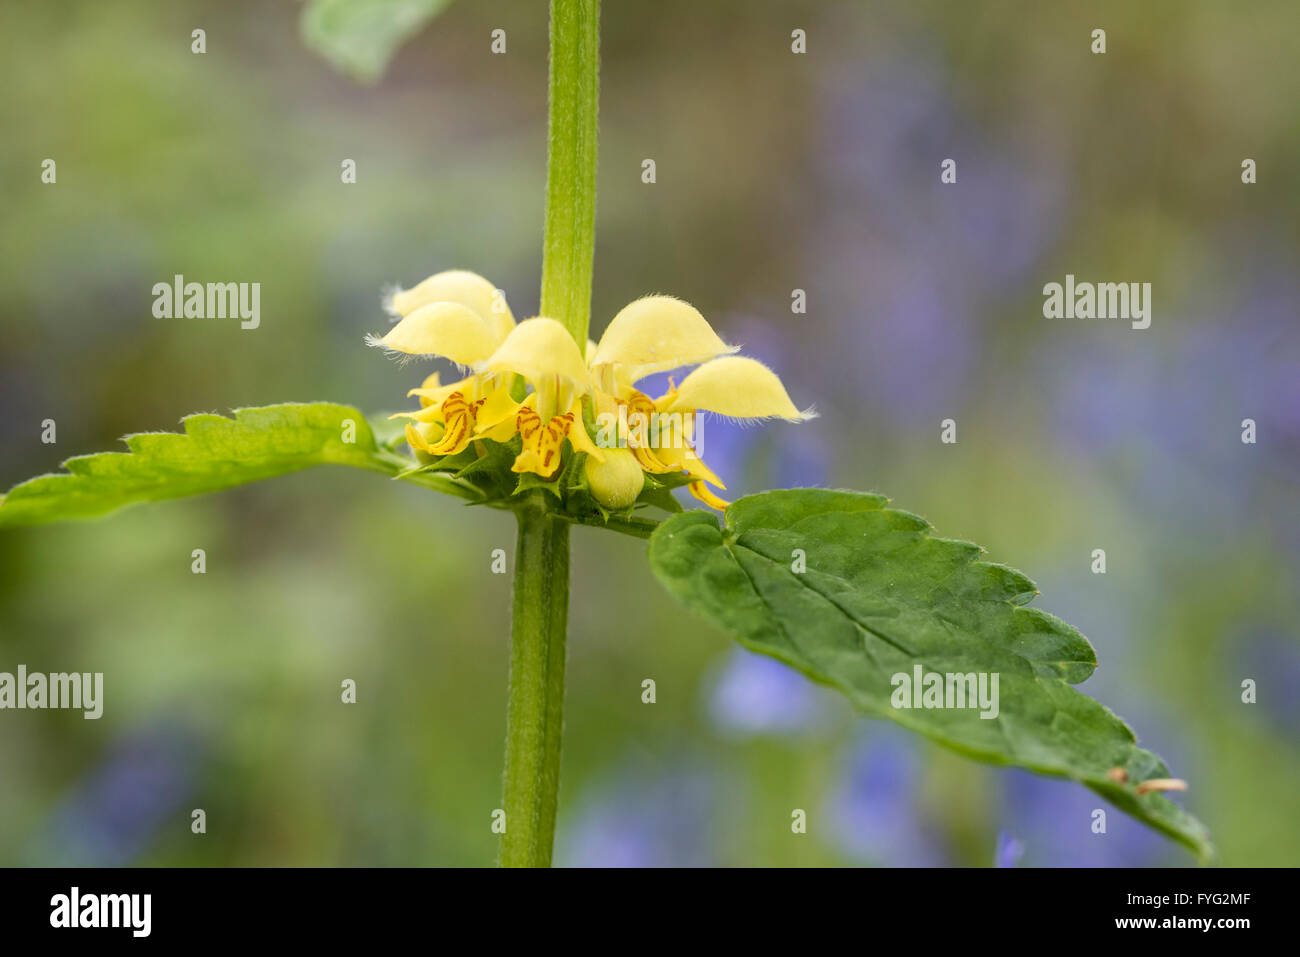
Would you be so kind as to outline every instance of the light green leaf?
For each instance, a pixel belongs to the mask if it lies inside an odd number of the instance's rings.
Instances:
[[[1094,650],[1078,631],[1053,616],[1025,606],[1038,594],[1033,583],[1014,569],[980,560],[983,550],[972,544],[935,538],[925,520],[887,506],[883,496],[798,488],[743,497],[728,508],[722,528],[712,513],[696,510],[668,519],[650,536],[649,559],[656,575],[679,600],[737,637],[745,647],[777,658],[845,694],[860,710],[888,718],[971,757],[1081,781],[1140,820],[1178,840],[1206,861],[1213,853],[1205,827],[1159,793],[1137,794],[1137,783],[1170,775],[1159,757],[1138,747],[1132,730],[1106,707],[1070,687],[1090,676],[1096,665]],[[893,675],[913,675],[916,664],[929,674],[999,674],[998,716],[982,719],[979,709],[893,707]],[[1116,767],[1124,769],[1125,784],[1108,777]]]
[[[62,520],[101,516],[129,505],[216,491],[321,464],[349,465],[396,477],[411,461],[379,448],[366,418],[355,408],[328,403],[293,403],[237,410],[233,419],[211,414],[196,414],[183,419],[184,433],[140,433],[125,437],[129,453],[111,452],[72,458],[63,463],[68,472],[41,476],[21,483],[0,500],[0,526],[33,525]],[[442,476],[419,476],[419,483],[472,500],[479,497],[475,490]]]
[[[667,475],[654,475],[646,473],[644,485],[636,500],[636,507],[648,506],[654,507],[671,514],[676,514],[685,511],[673,494],[672,490],[688,483],[692,479],[682,473],[671,473]]]
[[[395,50],[449,4],[451,0],[309,0],[301,15],[301,31],[305,44],[327,59],[337,68],[364,82],[376,82],[382,74]]]
[[[405,432],[406,420],[395,418],[395,413],[408,410],[389,410],[370,414],[369,420],[376,444],[382,449],[389,451],[396,451],[405,441]]]

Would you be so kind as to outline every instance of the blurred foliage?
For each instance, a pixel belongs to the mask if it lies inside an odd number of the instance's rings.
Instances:
[[[374,82],[381,76],[389,60],[398,46],[416,32],[447,6],[450,0],[307,0],[302,16],[301,27],[304,42],[335,65],[363,82]]]
[[[888,490],[938,527],[1034,574],[1043,608],[1079,626],[1097,648],[1100,668],[1080,689],[1112,705],[1192,788],[1175,799],[1208,824],[1224,865],[1295,864],[1300,846],[1300,700],[1297,332],[1300,129],[1295,122],[1297,23],[1292,2],[1059,4],[672,1],[605,5],[594,331],[637,295],[667,291],[698,305],[724,338],[779,367],[797,403],[817,402],[821,420],[782,431],[711,428],[705,453],[736,493],[801,483]],[[124,432],[173,428],[184,414],[293,400],[334,400],[368,410],[401,408],[412,378],[361,344],[382,327],[380,288],[458,266],[492,276],[522,318],[536,310],[544,181],[546,4],[513,0],[455,4],[398,50],[380,84],[362,88],[301,45],[297,3],[80,2],[0,6],[5,231],[0,232],[0,487],[51,469],[69,455],[113,448]],[[492,549],[513,549],[512,520],[363,472],[322,469],[207,498],[130,511],[107,522],[0,534],[0,669],[104,671],[106,708],[99,722],[68,712],[0,712],[0,863],[489,864],[496,853],[489,817],[500,796],[509,577],[490,574]],[[724,635],[680,609],[646,574],[642,543],[577,528],[559,863],[992,863],[1001,831],[1023,845],[1022,864],[1185,863],[1182,852],[1112,814],[1105,838],[1087,831],[1095,799],[1076,786],[989,768],[895,736],[802,682],[752,672]],[[1153,328],[1043,321],[1040,288],[1064,275],[1154,283]],[[262,326],[152,318],[150,288],[179,272],[198,281],[261,281]],[[958,186],[938,184],[939,161],[958,158]],[[958,419],[958,444],[938,443],[940,419]],[[809,810],[809,834],[790,834],[791,808]],[[1088,33],[1106,27],[1110,52],[1089,54]],[[1239,422],[1258,420],[1259,445],[1241,445]],[[190,834],[191,808],[207,809],[208,834]],[[789,53],[792,28],[808,30],[808,54]],[[1259,161],[1260,183],[1240,184],[1245,156]],[[808,314],[790,314],[791,289],[808,290]],[[1259,704],[1239,703],[1245,677],[1259,681]],[[58,421],[58,445],[39,443],[42,419]],[[508,30],[509,54],[489,53],[495,28]],[[1095,547],[1108,550],[1108,574],[1089,573]],[[358,704],[339,704],[345,677],[358,681]],[[207,549],[207,575],[190,574],[193,548]],[[57,185],[39,182],[43,158],[57,159]],[[658,183],[640,183],[643,158],[657,160]],[[342,160],[357,161],[357,184],[340,184]],[[189,52],[196,27],[207,30],[207,54]],[[657,704],[641,704],[643,679],[656,679]]]

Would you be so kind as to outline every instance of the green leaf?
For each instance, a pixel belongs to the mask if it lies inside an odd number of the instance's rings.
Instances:
[[[1137,794],[1137,783],[1170,775],[1159,757],[1137,747],[1133,731],[1106,707],[1070,687],[1088,677],[1097,665],[1092,647],[1077,630],[1049,614],[1024,606],[1038,594],[1033,582],[1014,569],[980,560],[983,550],[973,544],[935,538],[928,523],[912,514],[889,508],[881,495],[798,488],[743,497],[728,508],[722,528],[713,513],[695,510],[668,519],[650,536],[649,559],[656,575],[676,598],[737,637],[749,649],[773,656],[843,693],[861,710],[888,718],[973,758],[1081,781],[1136,818],[1181,842],[1205,861],[1214,854],[1205,827],[1159,793]],[[994,719],[981,718],[979,709],[893,707],[894,675],[913,676],[916,664],[929,674],[999,674],[999,712]],[[1107,776],[1116,767],[1125,770],[1126,784]]]
[[[371,414],[368,418],[376,443],[380,448],[394,452],[405,442],[405,430],[406,420],[393,418],[396,410],[391,410]]]
[[[356,408],[328,403],[294,403],[237,410],[233,419],[211,414],[197,414],[183,418],[184,433],[140,433],[125,437],[129,453],[112,452],[71,458],[64,463],[67,473],[44,475],[19,484],[0,500],[0,527],[41,524],[59,520],[98,517],[129,505],[216,491],[321,464],[350,465],[396,477],[411,461],[378,448],[368,420]],[[477,498],[477,493],[443,476],[419,476],[418,483],[467,498]]]
[[[647,473],[645,477],[645,483],[635,503],[637,507],[649,506],[658,508],[671,514],[681,513],[684,509],[672,493],[673,489],[688,483],[692,479],[681,473],[674,473],[658,476]]]
[[[343,70],[362,82],[372,83],[379,79],[396,49],[448,5],[451,0],[309,0],[302,13],[300,27],[305,44],[327,59],[338,69]]]
[[[467,450],[472,458],[468,463],[460,466],[454,474],[456,479],[472,484],[481,490],[485,498],[490,501],[508,500],[516,491],[520,476],[511,470],[521,444],[515,436],[509,443],[500,443],[490,440],[480,440],[473,442]]]

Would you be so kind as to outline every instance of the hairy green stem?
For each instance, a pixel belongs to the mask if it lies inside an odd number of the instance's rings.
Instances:
[[[599,0],[552,0],[550,30],[548,161],[540,314],[558,320],[568,329],[581,349],[585,349],[590,311],[594,247],[597,134]]]
[[[503,805],[507,824],[500,845],[501,866],[545,867],[551,864],[560,772],[569,577],[569,523],[550,513],[545,494],[538,491],[516,511],[518,523],[507,717]],[[597,120],[599,0],[552,0],[550,36],[548,160],[540,314],[561,322],[584,351],[589,320],[593,266]]]
[[[569,572],[569,525],[546,512],[540,491],[526,506],[517,510],[518,531],[514,585],[504,784],[506,828],[500,844],[500,864],[511,867],[543,867],[550,866],[557,805],[561,750]]]
[[[641,539],[648,539],[660,523],[656,521],[633,516],[625,518],[611,517],[607,519],[603,519],[597,516],[584,516],[580,517],[557,514],[559,518],[573,524],[603,528]]]

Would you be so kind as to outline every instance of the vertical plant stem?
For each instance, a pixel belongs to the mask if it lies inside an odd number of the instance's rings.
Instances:
[[[560,321],[571,332],[581,349],[585,349],[590,311],[594,249],[599,55],[599,0],[552,0],[550,27],[548,162],[540,314]]]
[[[569,573],[569,524],[547,513],[538,490],[533,501],[517,511],[518,529],[514,586],[504,785],[506,829],[500,844],[501,866],[542,867],[550,866],[556,815],[561,751]]]
[[[506,828],[499,847],[501,866],[545,867],[551,864],[560,772],[569,577],[569,523],[550,515],[546,495],[539,490],[515,512],[518,520],[504,781]],[[584,351],[590,310],[593,262],[597,123],[599,0],[551,0],[547,186],[540,314],[562,322]]]
[[[549,867],[552,855],[560,771],[569,576],[569,522],[551,516],[545,494],[539,490],[516,513],[518,519],[504,781],[505,832],[500,843],[500,865]],[[551,0],[547,186],[540,314],[561,321],[585,351],[590,307],[593,264],[597,121],[599,0]]]

